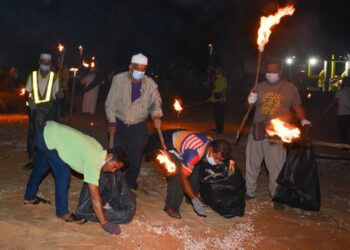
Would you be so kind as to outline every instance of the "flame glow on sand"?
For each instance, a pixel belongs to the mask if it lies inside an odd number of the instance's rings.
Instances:
[[[289,16],[294,14],[295,9],[293,5],[287,5],[286,7],[280,8],[278,9],[276,13],[267,17],[266,16],[262,16],[260,20],[260,27],[258,31],[258,35],[257,42],[259,51],[261,52],[263,51],[265,46],[268,42],[271,34],[271,28],[275,25],[279,23],[281,18],[284,16],[289,15]]]
[[[270,121],[270,125],[266,128],[266,133],[270,136],[276,136],[280,137],[283,142],[290,143],[292,142],[292,140],[300,137],[300,130],[296,127],[289,124],[279,119],[273,119]]]
[[[169,159],[167,154],[164,151],[160,150],[160,154],[158,154],[156,159],[158,160],[160,164],[164,165],[167,172],[170,173],[174,173],[176,170],[176,165]]]

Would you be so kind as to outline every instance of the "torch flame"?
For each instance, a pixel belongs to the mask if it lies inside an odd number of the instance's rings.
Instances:
[[[175,99],[174,106],[173,104],[174,109],[180,113],[183,109],[181,105],[181,102],[179,100]]]
[[[25,88],[21,88],[20,92],[20,96],[24,96],[25,94]]]
[[[58,47],[59,52],[62,53],[64,49],[64,46],[61,44],[59,44]]]
[[[90,66],[91,68],[95,68],[95,62],[91,62]]]
[[[83,60],[82,63],[83,66],[87,68],[91,67],[90,66],[89,63],[88,63]]]
[[[266,133],[270,136],[274,136],[276,135],[281,138],[282,141],[287,143],[291,143],[293,139],[299,138],[300,136],[300,131],[298,128],[286,123],[283,121],[279,119],[272,119],[270,122],[270,126],[266,129]]]
[[[156,159],[158,160],[160,164],[164,164],[165,168],[168,173],[174,173],[176,170],[176,165],[169,159],[167,154],[164,151],[160,150],[160,154],[158,154]]]
[[[312,96],[312,94],[310,93],[309,94],[308,92],[307,97],[309,100]]]
[[[290,16],[294,14],[295,9],[293,5],[288,5],[285,7],[277,9],[279,10],[273,15],[269,15],[268,17],[264,16],[261,17],[260,22],[260,27],[258,31],[258,36],[257,43],[259,51],[261,52],[263,51],[265,46],[268,42],[269,41],[269,37],[271,34],[271,28],[275,25],[279,23],[281,18],[284,16],[288,15]]]

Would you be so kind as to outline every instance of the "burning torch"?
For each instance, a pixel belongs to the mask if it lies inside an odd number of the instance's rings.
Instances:
[[[253,91],[256,91],[260,70],[261,60],[265,45],[268,43],[271,32],[272,34],[271,28],[279,23],[281,18],[287,15],[291,15],[294,13],[295,9],[293,5],[288,5],[285,7],[281,8],[280,7],[276,13],[267,17],[263,15],[260,19],[260,26],[258,32],[257,44],[258,46],[258,60],[257,65],[256,76]],[[253,107],[251,103],[241,123],[236,135],[236,142],[237,144],[242,130],[246,122]]]
[[[76,80],[76,73],[78,70],[78,68],[70,68],[69,71],[72,72],[73,72],[73,81],[72,92],[71,99],[70,112],[70,116],[72,116],[74,103],[75,86],[76,82],[75,84]]]
[[[60,54],[60,66],[61,70],[63,69],[64,57],[65,53],[64,46],[61,44],[58,45],[58,50]]]

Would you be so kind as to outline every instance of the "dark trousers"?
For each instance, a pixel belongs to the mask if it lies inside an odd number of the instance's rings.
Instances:
[[[37,151],[34,160],[34,166],[27,184],[26,188],[25,197],[24,195],[25,200],[33,200],[36,196],[41,182],[43,178],[51,168],[52,173],[53,172],[55,184],[55,193],[56,215],[60,217],[68,213],[68,191],[70,183],[70,170],[68,166],[59,156],[56,150],[48,150],[45,142],[43,136],[43,128],[38,128],[35,139],[35,144]]]
[[[171,208],[172,209],[178,212],[183,199],[184,193],[183,189],[180,183],[180,179],[181,163],[176,159],[176,156],[171,155],[172,160],[176,165],[177,171],[176,169],[176,174],[173,175],[168,177],[167,180],[168,180],[167,193],[164,210]],[[197,165],[193,170],[192,174],[189,178],[190,183],[195,194],[199,193],[200,186],[199,179],[199,168]]]
[[[216,102],[214,102],[213,105],[214,112],[214,116],[215,124],[217,132],[222,133],[224,128],[224,113],[225,111],[224,106],[225,108],[224,103]]]
[[[133,189],[137,189],[138,187],[137,179],[140,171],[142,160],[143,151],[146,145],[148,136],[147,133],[147,123],[146,121],[133,125],[125,125],[122,121],[118,119],[117,122],[116,132],[114,142],[114,147],[120,147],[127,152],[127,165],[125,169],[125,177],[129,187]]]
[[[337,116],[338,130],[339,134],[341,143],[348,144],[350,143],[349,138],[350,120],[350,115],[339,115]]]

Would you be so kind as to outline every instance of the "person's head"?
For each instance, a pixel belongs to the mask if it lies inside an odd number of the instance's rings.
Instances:
[[[342,80],[341,86],[344,87],[350,87],[350,77],[344,77]]]
[[[222,76],[222,68],[221,67],[217,67],[215,70],[215,75],[217,78],[221,76]]]
[[[39,68],[41,72],[46,73],[50,71],[52,64],[52,59],[51,55],[46,53],[42,53],[40,56],[39,61]]]
[[[124,167],[125,160],[126,158],[126,154],[124,150],[120,148],[115,148],[117,149],[109,149],[106,156],[104,165],[103,165],[101,170],[104,172],[108,172],[113,173],[117,170],[123,167]]]
[[[142,54],[140,52],[139,54],[133,55],[131,59],[131,63],[129,66],[129,72],[130,70],[132,80],[136,81],[140,81],[143,77],[147,69],[148,62],[148,58]]]
[[[273,84],[278,83],[280,79],[281,71],[279,62],[275,61],[270,61],[266,63],[265,70],[265,76],[268,83]]]
[[[209,145],[207,150],[206,157],[207,162],[211,165],[216,165],[222,163],[223,161],[231,158],[231,146],[229,142],[225,140],[221,139],[216,139],[218,140],[213,140]]]

